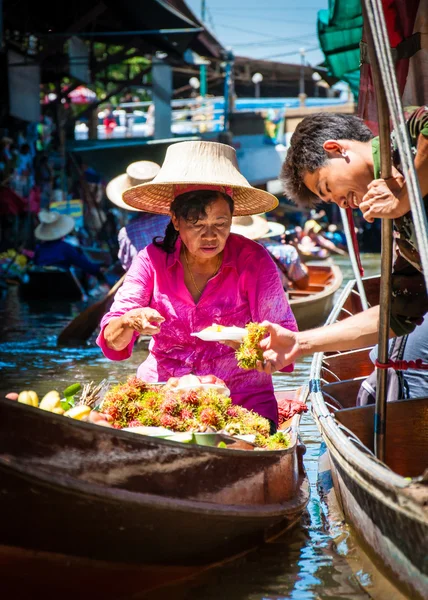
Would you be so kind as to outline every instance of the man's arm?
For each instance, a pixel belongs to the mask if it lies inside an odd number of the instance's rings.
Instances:
[[[270,335],[262,341],[260,345],[264,350],[265,365],[260,365],[260,370],[270,373],[281,369],[301,357],[318,352],[325,352],[346,351],[374,345],[378,340],[379,316],[379,305],[334,324],[307,331],[297,332],[289,331],[278,325],[267,322],[263,323],[267,328]],[[395,334],[391,330],[389,335],[394,338]]]

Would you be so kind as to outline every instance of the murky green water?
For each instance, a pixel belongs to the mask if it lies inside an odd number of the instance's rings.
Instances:
[[[305,462],[311,485],[311,499],[301,525],[270,544],[265,545],[245,558],[213,571],[196,580],[164,592],[158,591],[149,598],[173,598],[185,600],[317,600],[322,598],[363,600],[369,597],[361,589],[344,556],[338,552],[326,528],[316,487],[320,436],[310,414],[302,417],[301,436],[307,448]],[[57,305],[48,302],[43,305],[34,306],[20,301],[15,287],[0,302],[0,392],[33,389],[42,395],[53,388],[60,390],[73,382],[99,381],[105,378],[111,381],[123,380],[134,371],[146,355],[146,344],[140,343],[127,362],[115,363],[106,360],[92,340],[85,346],[77,348],[56,348],[56,336],[69,321],[80,312],[81,305]],[[311,359],[306,358],[297,364],[293,374],[275,376],[275,386],[279,389],[299,386],[308,379]],[[363,255],[363,262],[368,276],[379,272],[379,255]],[[341,267],[344,274],[344,284],[353,276],[349,261],[340,257],[334,261]],[[364,573],[359,573],[358,578],[364,577]]]

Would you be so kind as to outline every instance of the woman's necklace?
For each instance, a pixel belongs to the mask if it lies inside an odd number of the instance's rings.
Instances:
[[[184,255],[186,264],[193,284],[195,288],[199,295],[203,294],[202,293],[202,290],[200,290],[196,283],[192,272],[189,265],[187,257],[187,248],[184,248]],[[214,272],[210,277],[209,279],[213,278],[218,272],[221,264],[221,254],[220,252],[216,268]]]

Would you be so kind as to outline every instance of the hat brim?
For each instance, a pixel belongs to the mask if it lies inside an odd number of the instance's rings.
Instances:
[[[234,211],[233,216],[239,216],[254,215],[270,211],[276,208],[279,203],[277,198],[268,192],[250,186],[236,185],[232,184],[228,181],[182,181],[151,183],[151,182],[138,185],[130,188],[125,191],[122,196],[123,200],[127,205],[136,209],[157,214],[170,214],[170,206],[175,197],[173,188],[177,185],[197,185],[201,186],[205,184],[208,186],[221,186],[231,188],[233,192]]]
[[[106,188],[106,194],[109,200],[118,207],[126,211],[139,212],[141,209],[131,206],[123,201],[122,196],[123,192],[127,189],[129,189],[129,178],[126,172],[112,179],[107,185]]]
[[[40,223],[35,229],[34,234],[37,239],[41,241],[52,241],[60,239],[73,231],[75,227],[75,220],[70,215],[60,215],[60,217],[55,223]]]
[[[266,234],[262,237],[275,237],[283,235],[285,232],[285,226],[280,223],[275,222],[271,221],[268,221],[269,226],[270,228],[267,234]]]

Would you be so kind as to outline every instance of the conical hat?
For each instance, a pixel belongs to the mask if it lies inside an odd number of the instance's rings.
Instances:
[[[52,241],[60,239],[73,231],[75,224],[75,220],[70,215],[64,215],[54,211],[41,210],[38,216],[40,223],[36,228],[34,233],[36,238],[43,241]]]
[[[150,181],[156,176],[160,169],[160,167],[157,163],[150,161],[139,161],[132,163],[127,167],[126,172],[116,177],[109,182],[106,187],[106,194],[110,201],[119,207],[128,211],[137,211],[140,209],[132,207],[124,202],[122,199],[122,195],[125,190],[133,186],[136,186]]]
[[[246,216],[234,217],[232,220],[231,233],[237,233],[249,239],[254,240],[282,235],[285,231],[285,227],[279,223],[268,221],[263,217],[255,215],[253,216],[248,215]]]
[[[235,148],[227,145],[213,142],[199,141],[174,143],[168,147],[164,162],[159,172],[151,182],[132,187],[124,192],[123,199],[129,206],[145,211],[160,214],[169,214],[171,204],[175,197],[188,191],[209,189],[216,190],[229,194],[233,199],[235,208],[233,212],[235,216],[258,214],[272,210],[279,204],[276,197],[265,191],[253,188],[238,170]]]

